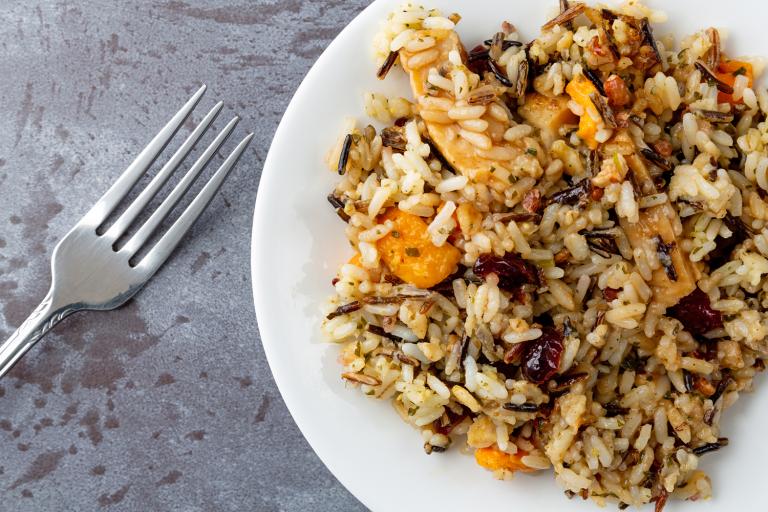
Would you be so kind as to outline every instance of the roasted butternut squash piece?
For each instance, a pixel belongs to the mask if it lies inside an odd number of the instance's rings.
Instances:
[[[392,273],[404,281],[420,288],[429,288],[439,283],[456,271],[461,255],[459,250],[451,244],[447,243],[440,247],[434,246],[427,231],[427,223],[416,215],[404,212],[396,208],[391,208],[381,216],[380,221],[391,220],[394,226],[392,231],[376,243],[381,259],[385,263]]]
[[[480,448],[475,451],[475,458],[477,463],[481,466],[492,471],[504,469],[510,471],[515,471],[532,472],[536,470],[525,465],[522,461],[522,457],[526,456],[527,452],[520,450],[514,455],[503,452],[494,445],[486,448]]]
[[[714,73],[719,80],[728,85],[733,86],[738,75],[745,75],[748,80],[748,87],[753,87],[754,75],[753,68],[751,63],[743,61],[731,60],[721,61]],[[718,94],[718,102],[723,103],[739,104],[743,103],[743,99],[734,100],[732,95],[721,91]]]
[[[347,263],[350,264],[363,268],[363,266],[360,252],[356,251],[354,255],[349,259]]]
[[[585,143],[591,149],[597,149],[598,143],[595,138],[598,128],[598,124],[596,119],[599,119],[599,113],[594,105],[590,96],[598,93],[597,89],[587,78],[582,75],[578,75],[570,81],[566,87],[566,93],[577,103],[584,108],[584,114],[580,116],[577,134]]]

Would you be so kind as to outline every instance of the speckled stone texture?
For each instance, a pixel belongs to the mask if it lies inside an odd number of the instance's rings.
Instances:
[[[368,3],[363,0],[5,0],[0,3],[0,261],[0,337],[9,336],[44,295],[49,281],[49,257],[56,243],[202,81],[210,86],[196,120],[219,98],[227,102],[219,127],[236,111],[244,118],[237,135],[253,129],[257,137],[236,171],[174,258],[130,304],[114,312],[75,314],[37,345],[0,385],[0,511],[252,511],[365,510],[323,467],[299,432],[279,396],[261,349],[251,298],[249,252],[252,211],[261,168],[276,126],[296,87],[323,48]]]

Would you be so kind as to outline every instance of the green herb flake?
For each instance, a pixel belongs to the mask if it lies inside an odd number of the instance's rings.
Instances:
[[[409,247],[405,249],[405,251],[406,255],[412,257],[418,257],[420,256],[420,252],[418,248],[413,247]]]
[[[394,230],[391,232],[391,236],[394,238],[400,238],[400,232],[396,230]]]
[[[526,153],[531,155],[533,156],[537,156],[537,154],[538,154],[536,149],[531,147],[526,149]]]

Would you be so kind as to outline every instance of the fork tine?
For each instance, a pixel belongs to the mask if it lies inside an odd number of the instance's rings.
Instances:
[[[241,118],[235,116],[218,135],[175,187],[169,195],[130,239],[121,250],[132,256],[143,246],[181,199],[210,161],[235,128]]]
[[[155,273],[171,254],[194,223],[210,203],[254,137],[252,132],[242,140],[200,192],[160,240],[141,261],[139,266],[148,271],[150,276]]]
[[[170,177],[189,154],[219,114],[223,107],[223,102],[219,102],[204,118],[169,160],[126,210],[108,230],[104,236],[114,241],[118,240],[141,212],[164,185]]]
[[[171,119],[142,151],[104,195],[96,203],[87,214],[84,219],[97,227],[101,225],[138,180],[148,169],[170,141],[196,106],[208,88],[204,84]]]

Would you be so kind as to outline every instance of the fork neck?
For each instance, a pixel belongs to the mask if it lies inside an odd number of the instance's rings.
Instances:
[[[75,312],[80,308],[67,304],[56,297],[52,289],[39,305],[13,334],[10,338],[0,345],[0,379],[4,376],[29,349],[65,317]]]

